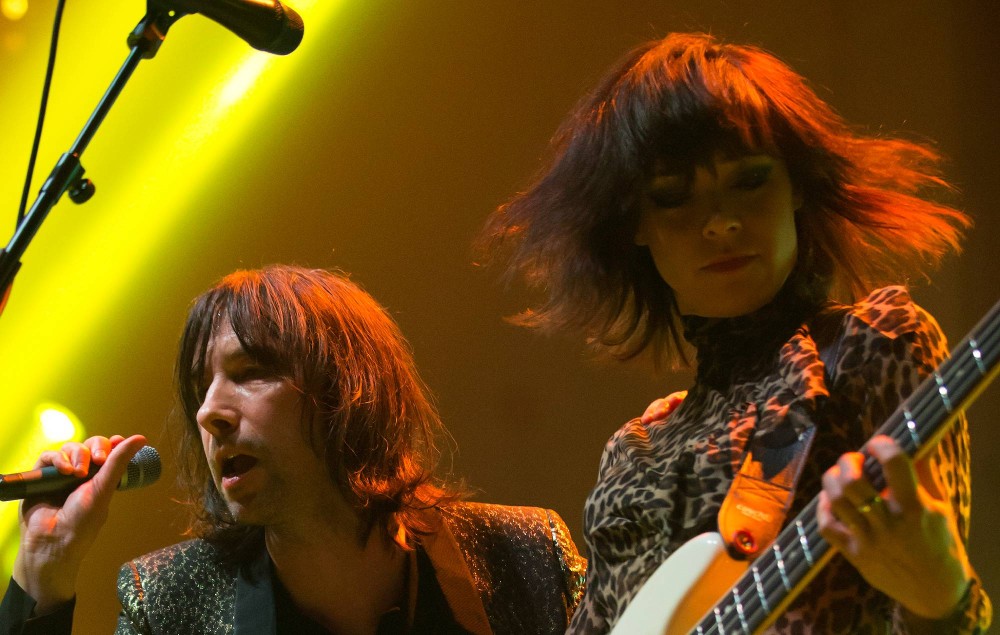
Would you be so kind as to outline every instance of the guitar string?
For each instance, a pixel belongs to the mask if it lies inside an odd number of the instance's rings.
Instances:
[[[764,603],[760,598],[756,581],[745,575],[734,586],[735,592],[725,598],[724,603],[731,602],[740,607],[743,611],[734,610],[731,606],[725,611],[711,614],[699,624],[704,633],[725,632],[745,633],[751,632],[771,614],[764,604],[776,604],[784,597],[786,589],[776,581],[769,585],[764,584]],[[784,531],[777,541],[780,545],[786,575],[799,580],[799,573],[807,573],[810,566],[802,567],[808,560],[804,548],[798,544],[798,535],[791,536]],[[933,432],[937,426],[931,425],[925,417],[927,410],[947,410],[939,398],[933,398],[914,407],[911,419],[921,427],[920,433]],[[829,546],[818,534],[818,524],[813,517],[802,523],[804,533],[807,539],[813,560],[823,555]],[[911,453],[913,449],[908,429],[904,431],[897,424],[896,430],[892,430],[898,442]],[[761,570],[760,561],[767,560],[762,579],[774,580],[773,570],[776,560],[762,556],[755,565]],[[964,377],[959,376],[949,381],[948,385],[953,386]],[[814,512],[815,504],[810,504],[804,512]],[[965,394],[960,386],[955,394]],[[778,601],[774,600],[775,591],[779,596]],[[796,519],[800,523],[804,513]],[[766,555],[772,556],[770,549]],[[972,377],[973,382],[978,378]]]
[[[777,605],[788,592],[779,575],[778,561],[772,548],[755,561],[763,581],[764,593],[767,603],[771,606]],[[734,587],[738,593],[743,610],[743,618],[749,624],[751,633],[771,612],[764,609],[757,591],[756,582],[744,574]],[[798,536],[791,540],[785,540],[789,537],[786,531],[775,542],[789,542],[778,547],[786,576],[791,579],[797,580],[808,568],[807,560],[797,546]],[[720,632],[731,633],[745,632],[738,613],[731,606],[718,617],[710,613],[700,624],[705,634]],[[811,523],[803,522],[804,532],[815,537],[815,527],[810,527]],[[811,550],[819,556],[821,550],[826,551],[820,543],[814,540]],[[814,506],[811,502],[803,512],[811,511]],[[737,601],[729,595],[726,599],[725,603]],[[759,566],[762,560],[765,566]],[[718,627],[721,620],[722,628]],[[790,585],[794,588],[794,582]]]
[[[816,500],[813,500],[803,511],[782,533],[776,541],[786,577],[798,580],[811,568],[807,560],[820,558],[829,548],[829,544],[818,533],[818,522],[815,517]],[[734,587],[737,591],[731,602],[740,602],[742,614],[730,608],[718,617],[709,616],[713,626],[706,633],[713,633],[717,626],[721,632],[750,632],[770,615],[756,591],[756,584],[751,588],[749,577],[743,576]],[[768,604],[776,604],[787,595],[788,589],[772,572],[778,568],[773,550],[769,550],[762,578],[772,580],[772,584],[764,585],[764,594]],[[926,417],[928,410],[939,410],[943,407],[936,399],[917,401],[912,418],[924,434],[928,427],[933,428]],[[911,442],[908,431],[904,432],[897,424],[893,429],[888,431],[907,451],[912,453]],[[877,469],[877,462],[869,456],[866,460],[865,471],[874,482],[885,480]],[[797,521],[801,523],[808,547],[810,556],[806,557],[806,548],[801,544],[798,534],[790,531]],[[778,594],[777,602],[772,598]]]
[[[917,450],[917,444],[910,433],[909,423],[912,422],[919,440],[932,436],[943,421],[939,418],[956,407],[951,401],[950,393],[964,398],[996,362],[997,345],[995,341],[1000,333],[1000,326],[992,328],[989,314],[984,320],[988,326],[962,342],[936,372],[941,381],[938,390],[918,390],[911,410],[897,409],[883,425],[879,432],[888,434],[912,456]],[[750,572],[742,576],[733,587],[736,592],[731,600],[727,597],[720,605],[730,601],[738,602],[743,612],[731,608],[719,614],[712,612],[697,625],[706,634],[715,633],[720,621],[723,632],[746,632],[745,623],[752,632],[771,613],[763,604],[771,605],[776,591],[779,597],[777,603],[787,594],[783,583],[774,579],[778,562],[770,549],[753,563],[763,583],[764,601],[760,598],[757,581],[751,578]],[[782,531],[776,540],[785,568],[785,575],[798,579],[802,564],[822,556],[830,546],[819,534],[815,513],[815,498],[806,507],[796,520]],[[873,484],[880,489],[884,487],[884,479],[875,459],[869,456],[865,461],[865,474],[875,474]],[[793,536],[789,530],[797,522],[801,523],[808,547],[801,545],[797,533]],[[810,557],[806,557],[806,547],[811,551]],[[766,560],[764,568],[758,564]],[[942,384],[946,392],[940,391]]]
[[[751,574],[744,574],[733,588],[737,593],[728,595],[720,604],[739,603],[743,610],[742,616],[731,606],[718,614],[712,613],[705,617],[700,624],[704,633],[715,633],[717,629],[722,632],[745,632],[743,621],[749,625],[750,631],[767,617],[770,611],[764,607],[765,602],[769,607],[779,603],[788,592],[783,578],[799,579],[802,564],[808,561],[797,531],[792,533],[796,523],[801,523],[810,552],[810,557],[814,560],[821,556],[829,547],[818,533],[818,524],[815,519],[816,500],[812,500],[795,519],[779,535],[775,541],[780,559],[780,565],[773,548],[766,551],[754,563],[762,579],[764,602],[759,596],[756,580],[751,580]],[[920,403],[913,408],[918,412],[913,418],[921,421],[928,404]],[[779,577],[781,565],[784,567],[784,578]],[[900,441],[905,442],[908,435],[900,434]],[[866,463],[866,472],[871,471],[872,465]]]

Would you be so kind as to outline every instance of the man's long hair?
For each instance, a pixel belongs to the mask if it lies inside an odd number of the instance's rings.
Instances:
[[[194,300],[180,344],[176,375],[182,421],[179,446],[181,484],[187,489],[193,517],[191,533],[214,542],[237,561],[261,539],[261,529],[234,524],[223,498],[213,482],[204,453],[196,415],[202,403],[201,392],[208,343],[224,321],[228,321],[247,354],[277,376],[286,377],[303,396],[303,436],[312,441],[316,455],[325,461],[330,476],[359,517],[362,540],[375,528],[388,536],[399,522],[416,534],[429,529],[420,511],[457,497],[458,488],[445,486],[434,475],[441,453],[438,445],[446,435],[437,412],[415,368],[409,346],[391,317],[376,301],[342,273],[285,266],[271,266],[259,270],[234,272]]]

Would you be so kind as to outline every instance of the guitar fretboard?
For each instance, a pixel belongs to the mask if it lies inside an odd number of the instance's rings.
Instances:
[[[782,530],[770,548],[759,556],[731,590],[699,623],[693,632],[699,635],[751,634],[770,623],[833,555],[830,546],[819,534],[816,513],[819,498],[814,498],[793,521]],[[891,436],[911,457],[920,457],[934,447],[949,426],[997,374],[1000,355],[1000,302],[998,302],[965,339],[953,351],[950,357],[910,395],[876,433]],[[885,487],[885,480],[875,459],[865,455],[864,474],[878,491]]]

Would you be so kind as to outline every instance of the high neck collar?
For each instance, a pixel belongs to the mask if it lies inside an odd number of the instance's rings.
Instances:
[[[690,315],[681,317],[684,338],[697,349],[697,380],[719,390],[733,384],[757,379],[773,369],[780,347],[808,317],[816,312],[819,304],[809,299],[791,279],[768,304],[749,314],[730,318],[708,318]]]

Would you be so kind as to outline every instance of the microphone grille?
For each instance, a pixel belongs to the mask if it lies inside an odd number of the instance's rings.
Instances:
[[[283,19],[277,35],[261,50],[278,55],[287,55],[296,49],[303,38],[304,30],[304,24],[301,16],[290,7],[276,3],[276,8],[283,13]]]
[[[157,481],[161,473],[161,461],[157,450],[151,446],[143,446],[127,464],[127,469],[118,486],[118,490],[124,490],[140,488],[151,484]]]

